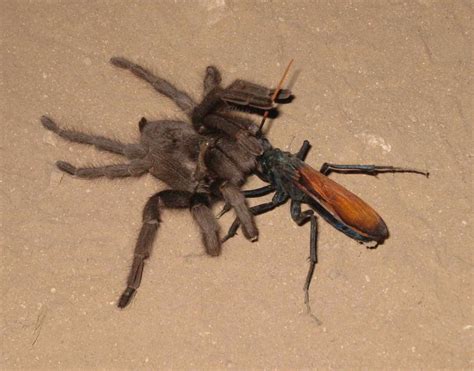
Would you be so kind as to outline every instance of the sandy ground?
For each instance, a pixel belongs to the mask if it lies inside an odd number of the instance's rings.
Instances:
[[[134,2],[114,1],[1,1],[2,47],[2,163],[1,203],[2,217],[2,369],[117,368],[351,368],[472,367],[473,350],[472,281],[472,65],[472,3],[465,1],[281,2],[277,1],[240,2],[227,0]],[[239,236],[226,244],[221,258],[203,257],[199,236],[188,212],[166,212],[142,285],[132,305],[121,312],[115,305],[126,278],[145,200],[164,185],[149,176],[138,179],[85,181],[60,174],[53,164],[59,158],[78,164],[117,162],[117,158],[85,146],[65,142],[42,129],[38,118],[46,113],[62,124],[131,141],[136,139],[139,118],[185,118],[173,104],[127,72],[109,65],[111,55],[133,59],[172,81],[199,100],[204,68],[211,63],[221,67],[226,84],[239,77],[274,86],[290,58],[296,58],[290,81],[296,99],[273,121],[268,136],[276,146],[295,151],[305,138],[314,145],[306,161],[317,168],[324,162],[404,165],[430,170],[431,178],[407,174],[378,176],[334,175],[335,179],[375,206],[389,226],[392,237],[376,250],[368,250],[321,221],[319,243],[319,263],[311,291],[313,312],[322,322],[321,326],[305,313],[302,287],[307,268],[309,226],[296,227],[289,217],[288,205],[258,220],[261,239],[253,244]],[[221,220],[222,231],[231,223],[231,215]]]

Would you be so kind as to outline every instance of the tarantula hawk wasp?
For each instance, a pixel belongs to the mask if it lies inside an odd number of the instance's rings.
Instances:
[[[219,71],[213,65],[207,68],[204,80],[204,99],[198,104],[188,95],[165,80],[154,75],[149,71],[123,58],[111,58],[111,64],[129,71],[151,84],[155,90],[173,100],[192,122],[192,126],[187,122],[169,120],[151,121],[142,118],[139,123],[140,143],[128,144],[101,136],[88,134],[72,129],[63,129],[50,118],[43,115],[41,122],[45,128],[72,142],[93,145],[98,149],[111,152],[126,157],[130,162],[103,166],[78,168],[65,161],[56,162],[57,167],[68,174],[87,179],[102,177],[115,178],[136,177],[149,173],[168,185],[169,189],[156,193],[144,204],[142,226],[135,246],[134,257],[125,289],[118,302],[120,308],[126,307],[140,285],[146,260],[150,256],[154,240],[161,221],[160,208],[189,209],[200,230],[206,253],[211,256],[217,256],[222,251],[218,225],[210,207],[215,201],[223,200],[234,210],[239,221],[242,225],[245,237],[252,241],[257,239],[258,231],[240,188],[248,174],[254,171],[256,164],[256,156],[263,152],[260,141],[255,137],[259,127],[250,120],[236,114],[226,102],[268,110],[272,108],[274,99],[286,100],[291,93],[286,90],[274,90],[242,80],[237,80],[225,89],[220,86],[221,78]]]
[[[259,197],[274,193],[271,202],[260,204],[249,208],[254,215],[266,213],[285,203],[290,199],[290,214],[295,223],[300,226],[310,221],[310,263],[304,286],[305,302],[309,313],[309,289],[317,262],[317,242],[318,234],[317,221],[314,211],[335,228],[360,243],[376,242],[374,246],[367,246],[374,248],[388,238],[389,234],[386,224],[377,212],[363,200],[328,177],[331,172],[348,173],[356,173],[374,175],[381,173],[411,173],[420,174],[428,177],[430,173],[410,168],[387,166],[365,165],[339,165],[324,163],[318,172],[303,161],[311,147],[309,141],[305,140],[299,151],[294,154],[273,147],[270,143],[262,134],[262,130],[265,120],[265,115],[256,136],[260,141],[264,152],[257,156],[257,166],[256,175],[269,185],[257,189],[244,191],[244,196],[248,198]],[[223,241],[233,237],[239,228],[240,222],[236,219],[231,226]],[[280,87],[291,65],[291,60],[280,83]],[[308,204],[311,208],[302,212],[302,204]],[[228,211],[229,207],[225,205],[220,215]]]

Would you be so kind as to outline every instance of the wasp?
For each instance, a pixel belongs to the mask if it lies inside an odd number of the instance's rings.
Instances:
[[[389,232],[386,224],[380,215],[369,205],[359,197],[328,177],[331,172],[376,175],[380,173],[411,173],[420,174],[428,177],[430,173],[415,169],[402,167],[369,165],[341,165],[324,163],[318,172],[304,161],[311,147],[310,143],[306,140],[297,153],[293,154],[274,147],[263,135],[261,131],[265,119],[265,115],[257,134],[264,152],[257,157],[257,171],[254,173],[268,185],[257,189],[244,191],[244,196],[248,198],[259,197],[274,193],[272,201],[251,207],[250,211],[255,215],[266,213],[284,204],[290,199],[290,213],[292,218],[297,225],[302,225],[310,221],[310,246],[309,267],[304,286],[305,302],[309,310],[309,289],[317,262],[317,249],[318,227],[315,212],[331,225],[349,237],[361,243],[373,243],[369,247],[373,248],[382,243],[389,237]],[[223,241],[234,236],[238,230],[240,222],[235,219]],[[309,209],[302,211],[302,204],[309,205]],[[226,212],[229,208],[226,204],[220,215]],[[290,63],[279,86],[280,87],[289,69]]]

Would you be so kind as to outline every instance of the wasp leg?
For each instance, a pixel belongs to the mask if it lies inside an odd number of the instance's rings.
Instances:
[[[275,194],[271,202],[265,203],[251,207],[250,210],[253,215],[259,215],[270,211],[283,204],[287,201],[289,197],[286,193],[281,192]],[[240,225],[239,219],[235,219],[233,223],[229,229],[225,237],[223,238],[222,243],[235,236],[238,229]]]
[[[317,256],[317,237],[318,235],[317,220],[312,210],[308,210],[303,212],[301,210],[301,202],[292,200],[291,207],[291,213],[292,219],[299,225],[303,225],[309,218],[310,224],[310,246],[309,267],[304,286],[305,297],[304,301],[307,308],[307,312],[313,317],[318,324],[321,324],[321,321],[315,316],[311,312],[309,301],[309,289],[315,269],[315,267],[318,261]]]
[[[301,202],[299,201],[291,200],[291,205],[290,210],[292,219],[300,226],[307,222],[314,213],[313,210],[307,210],[303,212],[301,210]]]
[[[372,175],[376,175],[379,173],[387,173],[385,172],[394,173],[400,172],[403,173],[414,173],[423,175],[429,178],[429,172],[425,172],[417,169],[398,167],[388,166],[364,165],[340,165],[325,163],[321,166],[320,172],[325,175],[329,175],[331,172],[350,173],[356,173]]]
[[[268,185],[263,187],[251,190],[242,191],[242,195],[243,194],[245,198],[255,198],[264,196],[276,190],[275,189],[272,185]],[[216,217],[219,218],[221,217],[229,211],[231,210],[232,206],[228,203],[226,202],[222,210],[218,213]]]
[[[263,187],[251,190],[247,190],[242,192],[245,197],[248,198],[255,198],[264,196],[274,191],[276,191],[275,190],[274,186],[270,185],[268,185]]]
[[[295,155],[298,158],[303,161],[304,161],[311,147],[311,144],[308,142],[310,141],[305,140],[302,145],[300,149]]]

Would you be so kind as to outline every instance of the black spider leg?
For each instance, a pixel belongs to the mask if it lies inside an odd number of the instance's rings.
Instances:
[[[284,192],[277,192],[273,197],[271,202],[269,202],[254,206],[249,209],[254,216],[266,213],[273,210],[277,207],[282,205],[288,200],[289,196]],[[236,218],[233,223],[229,229],[226,235],[222,240],[222,243],[235,236],[240,225],[240,221]]]
[[[162,78],[156,76],[148,70],[139,65],[121,57],[114,57],[110,59],[111,64],[124,69],[127,69],[141,79],[146,81],[158,92],[174,101],[177,106],[190,117],[196,104],[190,96],[186,93],[177,89],[173,84]]]
[[[423,175],[429,178],[429,172],[425,172],[417,169],[398,167],[388,166],[364,165],[341,165],[326,163],[321,166],[320,172],[325,175],[329,175],[331,172],[348,173],[358,173],[372,175],[376,175],[380,173],[387,173],[385,172],[394,173],[414,173]]]
[[[83,178],[95,178],[104,176],[111,178],[135,176],[139,176],[147,172],[151,165],[142,158],[145,154],[144,150],[138,145],[126,144],[100,136],[92,135],[69,129],[62,129],[56,123],[46,116],[42,116],[41,121],[44,127],[69,141],[84,144],[94,145],[96,148],[125,156],[131,159],[130,163],[126,164],[118,164],[95,167],[91,167],[77,168],[69,163],[64,161],[57,161],[56,164],[59,169],[70,174]]]
[[[127,287],[122,294],[118,302],[118,307],[123,308],[127,306],[141,283],[145,261],[151,254],[154,240],[161,221],[160,214],[160,208],[168,208],[177,209],[190,208],[193,217],[200,229],[207,254],[214,256],[219,255],[220,251],[220,244],[218,236],[218,226],[207,204],[207,196],[200,194],[193,194],[186,191],[166,190],[155,194],[146,202],[143,212],[143,223],[136,244],[133,261],[127,282]]]

